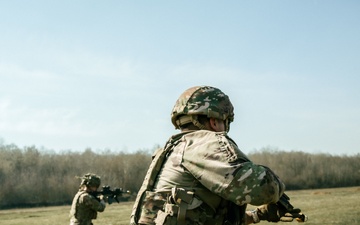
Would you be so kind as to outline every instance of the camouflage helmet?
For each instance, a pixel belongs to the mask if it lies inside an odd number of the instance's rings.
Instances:
[[[99,187],[101,182],[101,181],[100,177],[95,174],[89,173],[85,174],[83,177],[79,177],[81,178],[81,182],[80,186],[84,185],[90,187]]]
[[[174,106],[172,111],[171,118],[172,122],[176,129],[180,129],[180,126],[192,122],[196,126],[197,126],[201,129],[205,129],[197,120],[197,115],[205,115],[209,118],[214,118],[228,121],[227,122],[227,131],[229,128],[229,123],[233,121],[234,117],[234,109],[229,97],[225,94],[219,89],[214,87],[208,86],[196,86],[188,89],[180,95]]]

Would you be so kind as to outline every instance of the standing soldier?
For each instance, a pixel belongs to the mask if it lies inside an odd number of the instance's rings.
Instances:
[[[285,189],[283,182],[267,167],[255,164],[238,148],[236,144],[228,135],[230,124],[234,118],[233,106],[227,95],[217,88],[208,86],[198,86],[187,89],[178,99],[172,111],[171,120],[176,129],[180,129],[181,133],[171,136],[164,147],[156,151],[134,205],[130,220],[131,225],[228,225],[239,225],[257,223],[261,220],[267,220],[272,222],[285,221],[292,221],[300,210],[296,209],[289,212],[278,207],[276,203],[282,195]],[[255,210],[246,212],[247,204],[260,206]]]
[[[99,202],[91,193],[92,192],[97,191],[98,187],[99,187],[101,182],[100,177],[94,174],[89,173],[81,177],[81,182],[79,190],[75,196],[73,200],[70,212],[70,225],[92,225],[92,220],[97,218],[97,212],[103,212],[105,208],[105,202],[102,198]]]

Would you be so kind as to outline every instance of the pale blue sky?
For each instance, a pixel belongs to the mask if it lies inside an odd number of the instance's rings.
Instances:
[[[235,119],[229,134],[246,153],[266,147],[288,151],[295,150],[314,153],[351,154],[360,154],[360,1],[309,0],[305,1],[286,0],[258,1],[69,1],[0,1],[0,137],[3,144],[15,144],[20,147],[33,145],[57,151],[65,150],[82,151],[86,148],[134,151],[141,149],[151,149],[157,145],[162,145],[170,135],[177,133],[170,121],[170,112],[178,96],[187,88],[197,85],[209,85],[218,87],[228,94],[235,107]]]

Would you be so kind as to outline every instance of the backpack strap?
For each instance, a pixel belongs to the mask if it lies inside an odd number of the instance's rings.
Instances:
[[[168,155],[172,152],[173,148],[177,145],[181,138],[185,133],[185,132],[173,136],[168,140],[163,149],[159,149],[155,154],[149,168],[145,177],[142,185],[137,195],[132,212],[130,218],[130,224],[132,225],[136,225],[138,222],[142,204],[141,203],[145,196],[146,191],[151,190],[152,190],[157,177]]]
[[[79,202],[80,196],[86,193],[86,191],[82,190],[83,191],[78,191],[73,200],[72,205],[70,212],[70,216],[72,216],[77,219],[78,218],[77,215]]]

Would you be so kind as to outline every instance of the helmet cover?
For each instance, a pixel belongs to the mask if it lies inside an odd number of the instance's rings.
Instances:
[[[86,174],[82,177],[80,177],[82,181],[81,180],[81,185],[85,185],[91,187],[99,187],[101,182],[101,181],[100,177],[95,174],[89,173]]]
[[[179,118],[184,115],[188,115],[192,116],[199,115],[205,115],[209,118],[214,118],[223,120],[227,120],[230,122],[232,122],[234,118],[234,109],[229,97],[225,94],[219,89],[214,87],[208,86],[196,86],[188,89],[180,95],[174,106],[172,111],[171,118],[173,124],[175,128],[179,129],[181,125],[185,124],[180,121]]]

